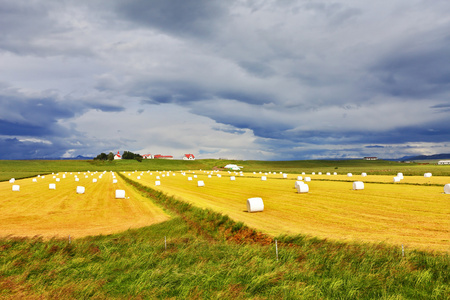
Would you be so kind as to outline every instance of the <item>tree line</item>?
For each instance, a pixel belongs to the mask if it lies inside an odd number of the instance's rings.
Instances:
[[[143,157],[139,154],[128,151],[124,151],[124,152],[122,155],[122,159],[134,159],[140,162],[142,161]],[[115,154],[111,152],[109,154],[103,153],[100,154],[95,157],[94,160],[113,161],[114,159]]]

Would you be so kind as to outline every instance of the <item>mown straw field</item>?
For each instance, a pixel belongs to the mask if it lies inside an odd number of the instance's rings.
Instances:
[[[117,183],[113,183],[113,173],[85,172],[61,173],[18,180],[13,183],[7,181],[0,184],[0,236],[41,236],[45,238],[60,237],[69,237],[76,238],[89,235],[108,234],[149,225],[168,220],[168,216],[161,209],[117,178]],[[126,199],[115,199],[115,189],[126,190]],[[77,186],[85,187],[85,194],[77,194]],[[20,191],[13,191],[12,185],[19,185]],[[49,184],[55,184],[56,190],[49,189]],[[75,181],[76,176],[80,181]],[[98,182],[93,182],[95,178]]]
[[[228,215],[234,220],[241,221],[249,226],[273,235],[284,235],[305,234],[334,240],[349,241],[381,242],[418,249],[450,252],[450,195],[443,193],[443,184],[450,182],[449,177],[437,177],[423,178],[419,176],[404,177],[402,181],[394,184],[392,179],[396,174],[384,176],[354,174],[351,178],[347,174],[335,175],[289,174],[286,179],[279,173],[251,173],[223,172],[187,171],[186,172],[123,172],[124,175],[140,183],[162,191],[203,208],[209,208]],[[264,201],[264,211],[257,213],[247,213],[246,200],[252,197],[261,197]],[[311,177],[311,182],[306,182],[309,186],[309,193],[298,194],[294,186],[298,176]],[[364,189],[356,191],[352,189],[352,181],[366,181]],[[197,183],[200,179],[206,185],[200,188]],[[261,180],[261,176],[267,176],[267,181]],[[155,185],[155,181],[160,181],[160,186]],[[231,180],[231,176],[235,176],[235,180]]]

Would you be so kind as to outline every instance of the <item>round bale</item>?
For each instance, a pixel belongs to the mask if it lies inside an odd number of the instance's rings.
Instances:
[[[297,189],[298,193],[308,193],[309,191],[309,186],[306,184],[301,184],[297,186]]]
[[[198,182],[198,187],[204,187],[205,185],[204,181],[200,180]]]
[[[262,176],[261,179],[262,181],[266,181],[267,179],[267,177],[266,176]]]
[[[115,198],[118,199],[125,199],[125,190],[121,190],[117,189],[119,190],[115,190]]]
[[[56,188],[56,184],[55,183],[51,183],[50,185],[49,183],[49,189],[51,189],[55,190]]]
[[[12,187],[12,191],[20,191],[20,186],[18,185],[13,185]]]
[[[155,181],[155,186],[160,186],[161,185],[160,181]]]
[[[76,191],[77,194],[84,194],[85,192],[85,187],[83,186],[77,186]]]
[[[251,213],[254,212],[262,212],[264,209],[264,204],[262,198],[256,197],[252,198],[248,198],[247,201],[247,211]]]
[[[354,182],[353,183],[353,190],[363,190],[364,188],[364,183],[360,181],[356,181]]]
[[[393,182],[400,182],[401,178],[397,176],[395,177],[393,177]]]
[[[352,173],[347,173],[348,178],[349,177],[352,177]]]
[[[398,173],[396,177],[399,177],[400,179],[404,179],[403,173]]]
[[[311,178],[309,177],[305,177],[304,180],[306,182],[310,182],[311,180]]]
[[[230,180],[233,181],[235,181],[235,176],[230,176]]]
[[[449,184],[445,184],[444,189],[444,193],[446,194],[450,194],[450,182]]]
[[[426,178],[432,177],[432,173],[425,173],[424,176]]]

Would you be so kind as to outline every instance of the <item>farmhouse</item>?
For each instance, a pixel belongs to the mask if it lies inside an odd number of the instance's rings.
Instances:
[[[120,156],[119,150],[115,156],[114,155],[114,160],[122,159],[121,154]]]
[[[438,160],[438,165],[450,165],[450,160],[440,160],[439,162]]]
[[[145,154],[141,156],[143,157],[141,158],[146,159],[153,159],[153,155],[151,154]]]
[[[376,157],[364,157],[364,160],[378,160],[378,158]]]
[[[192,154],[185,154],[183,158],[183,160],[195,160],[195,156]]]
[[[154,155],[154,159],[173,159],[173,156],[169,155],[165,155],[157,154],[158,155]]]

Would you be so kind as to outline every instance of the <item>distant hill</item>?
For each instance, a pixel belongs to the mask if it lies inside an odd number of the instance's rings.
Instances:
[[[450,154],[437,154],[433,155],[428,155],[410,156],[405,156],[396,160],[400,161],[407,161],[426,160],[443,160],[450,159]]]

